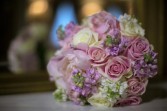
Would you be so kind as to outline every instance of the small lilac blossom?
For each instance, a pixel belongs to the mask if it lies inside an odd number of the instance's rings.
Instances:
[[[144,58],[145,59],[136,61],[133,67],[134,75],[138,76],[139,77],[152,77],[156,75],[157,73],[157,58],[156,60],[157,53],[156,53],[152,51],[148,52],[150,53],[145,54]]]
[[[112,47],[106,48],[107,52],[108,51],[111,56],[118,56],[120,51],[120,48],[118,46],[114,46]]]
[[[143,60],[140,60],[136,61],[133,67],[133,71],[135,76],[140,77],[152,77],[156,75],[157,73],[157,62],[156,64],[157,60],[155,58],[154,61],[153,59],[151,63],[150,61],[150,63]]]
[[[74,100],[74,103],[80,103],[79,100],[80,102],[83,98],[83,100],[88,97],[92,95],[92,94],[97,92],[97,88],[99,84],[99,80],[101,76],[100,75],[94,68],[90,68],[85,71],[87,72],[80,71],[82,70],[74,69],[73,70],[72,75],[73,75],[72,79],[73,81],[73,85],[71,87],[71,91],[69,92],[73,92],[73,93],[70,93],[70,98],[73,102]],[[77,93],[78,94],[77,97],[73,97],[73,94],[74,93]],[[78,99],[79,101],[76,100]],[[83,103],[82,101],[81,103]]]

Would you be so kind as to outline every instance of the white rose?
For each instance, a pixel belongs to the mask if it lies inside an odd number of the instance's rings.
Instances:
[[[122,35],[131,36],[135,37],[136,36],[144,36],[145,32],[143,28],[141,27],[136,18],[131,17],[130,15],[124,14],[124,16],[120,16],[119,21],[120,19],[120,26]]]
[[[79,31],[79,32],[75,34],[73,38],[72,45],[76,46],[80,43],[85,43],[89,45],[90,46],[96,45],[98,42],[98,34],[92,31],[88,28],[85,28]]]
[[[110,101],[104,96],[100,93],[96,93],[98,94],[95,94],[88,99],[88,101],[92,106],[105,107],[111,107],[115,104]]]

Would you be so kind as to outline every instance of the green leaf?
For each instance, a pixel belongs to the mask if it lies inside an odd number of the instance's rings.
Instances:
[[[152,61],[152,58],[150,54],[145,54],[144,57],[145,62],[149,62]]]
[[[56,90],[53,94],[53,95],[55,99],[55,100],[60,101],[66,101],[67,97],[66,99],[66,95],[63,89],[58,89],[60,88],[56,89]]]
[[[85,78],[83,77],[81,73],[76,73],[78,74],[74,75],[72,79],[75,85],[79,87],[83,87],[84,82]]]
[[[63,27],[64,26],[60,25],[57,30],[56,32],[59,39],[64,39],[65,37],[65,30],[64,32]]]
[[[106,47],[107,46],[111,46],[113,41],[111,37],[112,36],[107,35],[105,42]]]

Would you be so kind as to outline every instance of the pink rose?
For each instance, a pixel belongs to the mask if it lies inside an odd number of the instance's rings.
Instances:
[[[132,40],[132,41],[125,51],[125,54],[130,58],[133,60],[139,60],[144,59],[144,54],[148,53],[150,49],[149,43],[147,39],[139,37],[136,38]]]
[[[143,92],[145,92],[148,81],[148,80],[144,78],[145,79],[141,78],[133,77],[134,78],[130,78],[128,81],[128,92],[127,90],[129,96],[130,95],[141,95],[145,93]]]
[[[66,89],[70,86],[72,73],[73,68],[76,67],[80,69],[84,69],[85,70],[90,67],[89,57],[87,55],[84,51],[78,50],[67,49],[69,50],[62,49],[66,51],[61,52],[56,56],[52,57],[47,66],[47,69],[50,75],[52,81],[56,81],[57,87],[62,87],[60,88]]]
[[[119,100],[114,106],[123,106],[136,105],[140,104],[142,100],[140,97],[134,96],[130,96],[130,97]]]
[[[131,69],[131,64],[129,59],[123,56],[119,56],[111,58],[110,58],[107,63],[103,66],[102,65],[101,70],[98,71],[102,72],[103,75],[111,79],[111,80],[118,81],[122,76],[127,74]]]
[[[90,21],[92,25],[93,30],[100,34],[103,34],[107,32],[112,29],[117,28],[119,28],[119,23],[116,19],[115,17],[108,13],[104,11],[101,12],[94,15],[90,18]]]
[[[108,55],[105,50],[99,47],[90,47],[88,50],[88,56],[89,56],[91,61],[94,66],[99,66],[104,65],[105,62],[106,64]]]

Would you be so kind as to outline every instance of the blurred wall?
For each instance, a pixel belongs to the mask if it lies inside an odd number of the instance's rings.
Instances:
[[[0,3],[0,38],[1,36],[0,45],[0,63],[0,70],[4,70],[6,68],[2,68],[7,61],[7,50],[9,47],[10,41],[13,40],[21,26],[25,23],[24,12],[26,8],[26,0],[1,0]]]

